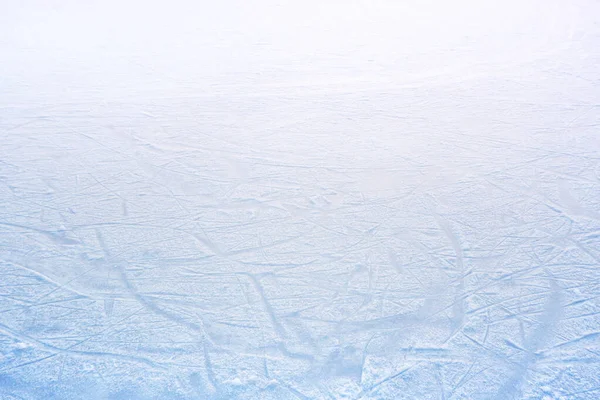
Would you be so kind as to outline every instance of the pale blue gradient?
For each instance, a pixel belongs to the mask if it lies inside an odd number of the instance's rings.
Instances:
[[[0,399],[598,399],[600,390],[600,3],[592,0],[558,1],[266,1],[60,1],[24,0],[0,4]]]

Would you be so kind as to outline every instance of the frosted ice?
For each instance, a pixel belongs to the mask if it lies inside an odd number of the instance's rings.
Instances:
[[[595,0],[453,1],[379,0],[321,1],[96,1],[22,0],[0,4],[0,399],[598,399],[600,394],[600,5]]]

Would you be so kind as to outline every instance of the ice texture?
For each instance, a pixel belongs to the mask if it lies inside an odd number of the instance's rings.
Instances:
[[[0,399],[168,399],[600,399],[600,2],[593,0],[456,0],[150,1],[2,0],[0,6]]]

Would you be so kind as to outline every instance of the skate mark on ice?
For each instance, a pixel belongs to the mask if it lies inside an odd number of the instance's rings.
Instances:
[[[550,294],[544,306],[544,312],[538,325],[530,335],[526,337],[522,346],[525,353],[520,361],[516,365],[514,371],[510,376],[500,387],[494,398],[498,400],[505,399],[514,399],[519,398],[522,384],[526,380],[528,371],[534,366],[540,356],[539,352],[551,336],[554,326],[560,317],[561,311],[561,294],[560,289],[552,276],[548,272],[550,290]]]

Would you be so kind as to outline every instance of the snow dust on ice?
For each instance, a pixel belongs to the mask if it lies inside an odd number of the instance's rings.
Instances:
[[[142,1],[7,0],[0,3],[0,399],[600,399],[600,3],[594,0],[450,1],[335,0],[281,1]]]

